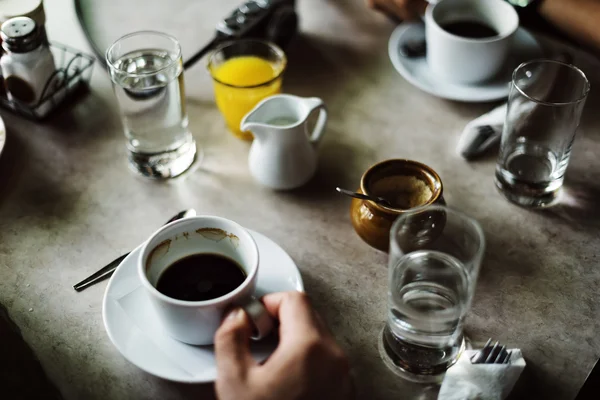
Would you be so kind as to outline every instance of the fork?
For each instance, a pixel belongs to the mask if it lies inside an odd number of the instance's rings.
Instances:
[[[492,340],[493,339],[489,338],[484,347],[477,353],[472,356],[470,360],[472,364],[509,364],[512,353],[512,351],[506,351],[506,346],[502,345],[501,346],[497,340],[492,346]]]

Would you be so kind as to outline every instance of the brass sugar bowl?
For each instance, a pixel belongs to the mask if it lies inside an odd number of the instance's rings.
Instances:
[[[351,203],[350,214],[353,227],[362,240],[376,249],[387,252],[389,248],[389,233],[392,225],[398,216],[412,208],[434,204],[445,205],[442,182],[439,176],[433,169],[426,165],[415,161],[403,159],[390,159],[371,166],[362,176],[358,192],[374,197],[381,197],[387,200],[392,206],[385,206],[372,201],[353,198]]]

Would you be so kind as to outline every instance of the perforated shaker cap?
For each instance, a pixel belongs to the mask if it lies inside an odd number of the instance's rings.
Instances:
[[[42,37],[35,21],[28,17],[16,17],[10,19],[2,24],[0,28],[0,35],[3,41],[2,46],[7,52],[20,53],[26,53],[35,49],[41,45],[43,41]]]
[[[45,26],[46,18],[42,0],[0,0],[0,24],[12,18],[20,16],[25,16],[31,18],[36,22],[38,26]]]

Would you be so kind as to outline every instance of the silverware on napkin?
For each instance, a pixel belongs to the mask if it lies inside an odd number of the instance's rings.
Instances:
[[[472,364],[509,364],[512,352],[506,350],[506,346],[500,345],[497,340],[493,346],[491,343],[493,339],[489,338],[483,349],[482,349],[470,359]]]
[[[511,357],[509,363],[488,363],[487,359],[480,363],[472,363],[471,359],[477,359],[483,352],[475,350],[466,350],[456,363],[447,370],[438,395],[438,400],[493,400],[506,399],[514,387],[526,365],[525,361],[519,349],[505,350],[507,355],[510,351]],[[498,344],[494,353],[501,349]],[[488,345],[490,352],[495,347]],[[498,360],[492,356],[494,362]],[[503,359],[507,356],[503,355]]]

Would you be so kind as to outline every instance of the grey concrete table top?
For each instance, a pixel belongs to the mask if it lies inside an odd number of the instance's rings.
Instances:
[[[7,145],[0,161],[0,303],[5,305],[65,399],[212,399],[212,387],[174,384],[150,376],[128,363],[110,343],[102,323],[101,304],[106,282],[76,294],[71,285],[144,240],[172,213],[191,206],[203,213],[224,216],[271,237],[289,252],[301,269],[309,295],[352,360],[360,399],[435,399],[435,389],[406,383],[389,372],[380,360],[376,340],[385,318],[387,281],[386,255],[365,245],[351,229],[348,199],[335,193],[334,186],[356,187],[365,168],[380,160],[396,157],[416,159],[433,167],[442,176],[447,203],[479,219],[486,233],[488,246],[473,305],[466,322],[467,333],[477,342],[492,337],[523,350],[529,364],[522,381],[523,398],[572,399],[600,352],[600,268],[599,210],[600,190],[600,92],[593,87],[567,176],[568,201],[547,211],[529,211],[510,204],[496,192],[493,182],[494,157],[467,164],[455,154],[455,145],[464,124],[493,106],[453,103],[435,98],[411,86],[396,73],[387,57],[387,41],[394,25],[366,9],[361,1],[300,0],[303,34],[289,51],[290,64],[285,79],[285,92],[322,97],[330,108],[330,122],[321,148],[319,173],[307,187],[291,192],[274,192],[258,186],[250,177],[246,162],[248,146],[227,132],[213,101],[211,83],[201,65],[186,71],[186,90],[191,129],[206,154],[202,163],[183,177],[164,183],[143,180],[128,171],[120,121],[107,74],[97,66],[92,81],[92,93],[74,108],[41,125],[0,110],[8,129]],[[185,16],[191,35],[181,42],[201,45],[210,35],[215,21],[235,6],[237,1],[171,1],[163,3]],[[49,37],[72,46],[88,50],[70,0],[47,0]],[[137,30],[141,12],[146,12],[158,21],[165,16],[148,5],[146,10],[131,14],[131,19],[115,18],[115,31]],[[589,75],[599,69],[580,65]]]

